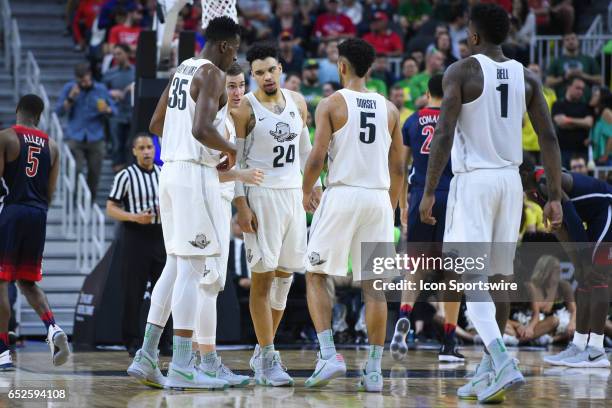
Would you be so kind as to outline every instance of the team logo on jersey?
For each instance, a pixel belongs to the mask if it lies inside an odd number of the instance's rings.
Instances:
[[[275,131],[270,131],[270,134],[274,137],[277,142],[284,142],[293,140],[297,137],[297,133],[291,133],[289,124],[282,122],[277,122]]]
[[[296,118],[295,117],[295,113],[292,111],[289,113],[292,119]]]
[[[250,263],[251,263],[252,259],[253,259],[253,255],[251,249],[248,249],[247,254],[247,262]]]
[[[309,261],[313,267],[314,266],[320,265],[326,262],[326,260],[321,260],[320,255],[318,252],[312,252],[309,256]]]
[[[203,249],[207,247],[210,243],[212,241],[207,240],[207,237],[203,234],[199,234],[195,237],[195,241],[189,241],[189,243],[193,246],[197,248]]]

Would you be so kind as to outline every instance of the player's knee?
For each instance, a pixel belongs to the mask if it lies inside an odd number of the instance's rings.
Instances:
[[[22,292],[29,292],[33,291],[36,284],[35,282],[31,281],[21,280],[17,280],[17,285]]]
[[[252,296],[268,296],[274,279],[274,274],[271,272],[264,273],[252,273],[250,292]]]
[[[287,300],[293,279],[293,275],[289,277],[276,277],[273,279],[269,294],[270,304],[271,308],[277,310],[284,310],[286,307]]]

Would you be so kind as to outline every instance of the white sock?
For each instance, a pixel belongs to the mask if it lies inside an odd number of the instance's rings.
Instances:
[[[200,285],[198,290],[197,309],[195,325],[195,329],[197,341],[198,344],[214,345],[216,341],[217,313],[217,299],[218,293],[216,290],[212,291],[205,286]]]
[[[603,344],[604,338],[604,334],[598,334],[591,332],[589,337],[588,344],[591,347],[596,348],[599,350],[603,350],[604,348]]]
[[[172,294],[177,274],[177,257],[174,255],[168,255],[165,266],[160,277],[153,288],[151,295],[151,302],[149,311],[147,321],[161,327],[165,327],[171,311],[171,306]]]
[[[486,345],[492,344],[498,338],[503,345],[503,340],[496,321],[496,310],[494,302],[477,301],[479,302],[466,302],[468,314],[483,342]]]
[[[205,262],[205,257],[185,257],[177,256],[177,275],[172,294],[172,302],[173,328],[183,330],[193,330],[198,300],[198,287],[200,278],[204,270]]]
[[[572,342],[575,345],[581,350],[583,350],[586,348],[587,342],[589,336],[587,332],[587,334],[583,334],[576,331],[574,334]]]

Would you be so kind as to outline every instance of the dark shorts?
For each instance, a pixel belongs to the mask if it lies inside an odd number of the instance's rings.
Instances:
[[[42,272],[41,268],[46,232],[47,210],[25,205],[11,204],[5,206],[0,213],[0,280],[7,281],[23,280],[30,281],[40,281],[42,277]]]
[[[432,212],[433,217],[437,220],[436,224],[432,226],[421,222],[420,218],[419,207],[423,194],[423,190],[414,190],[410,191],[407,242],[443,242],[445,227],[446,211],[448,194],[448,190],[436,191],[435,196],[435,203]]]
[[[587,234],[589,238],[589,241],[594,243],[593,255],[592,256],[595,265],[603,265],[612,266],[612,205],[610,205],[607,210],[600,213],[589,222],[587,229]]]

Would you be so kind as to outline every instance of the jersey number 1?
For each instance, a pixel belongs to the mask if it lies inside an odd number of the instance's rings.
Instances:
[[[25,171],[26,175],[31,178],[36,176],[38,171],[39,163],[39,159],[34,155],[38,155],[41,151],[41,147],[30,146],[28,147],[27,162],[28,166],[26,166]]]
[[[188,79],[180,79],[177,77],[173,78],[171,94],[168,100],[168,107],[173,108],[178,107],[179,110],[183,110],[186,108],[187,96],[187,91],[183,87],[188,83]]]
[[[506,118],[507,118],[508,106],[508,84],[503,83],[505,84],[501,84],[495,89],[500,92],[501,104],[501,117]]]

